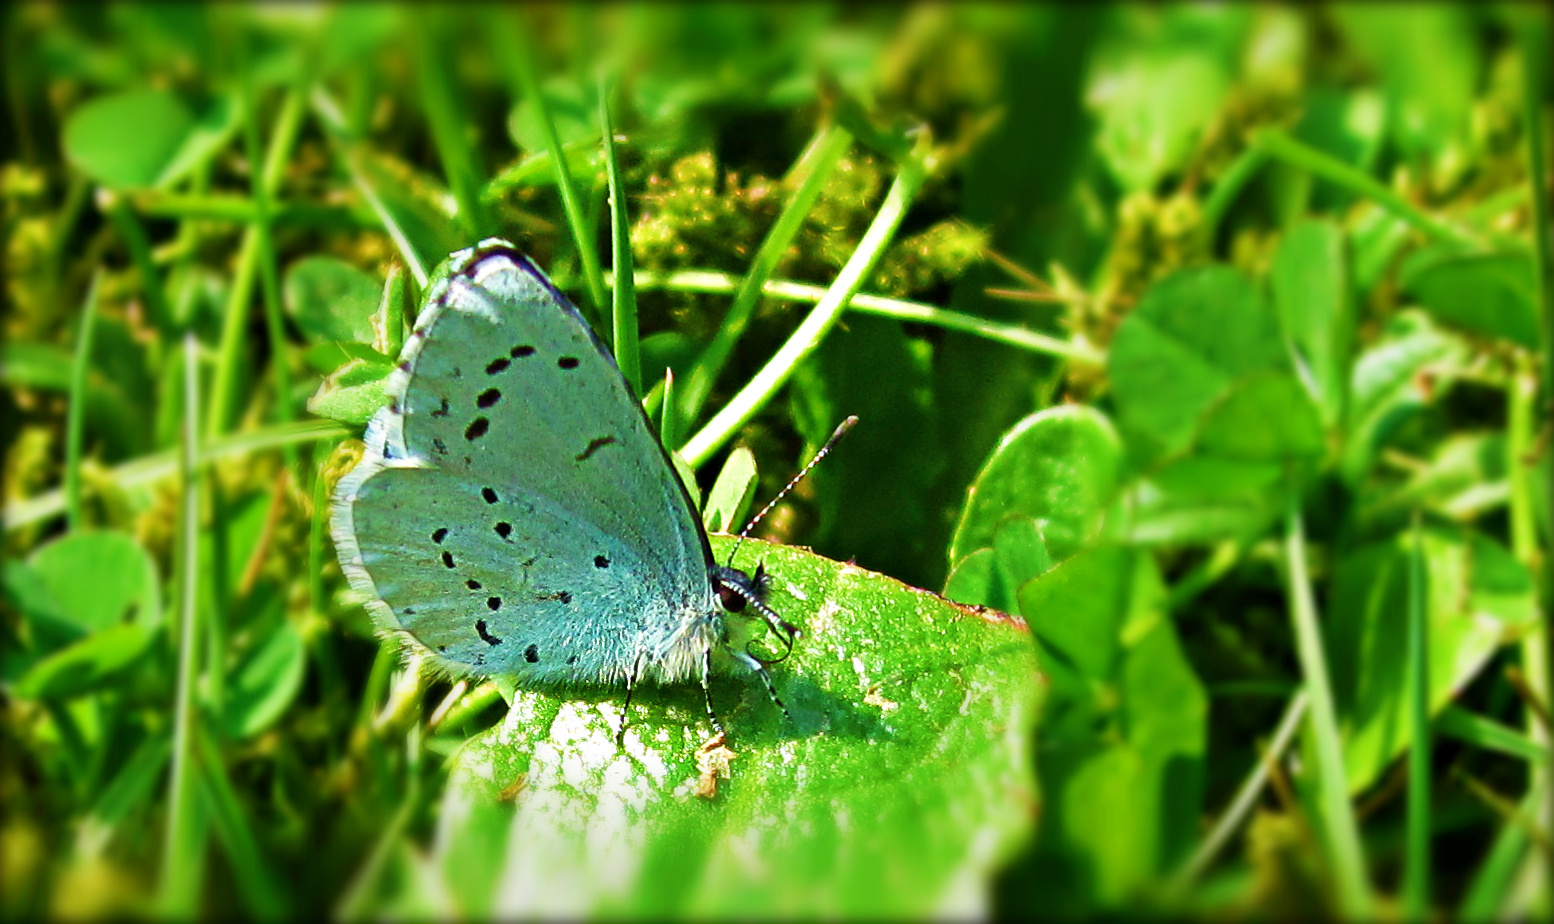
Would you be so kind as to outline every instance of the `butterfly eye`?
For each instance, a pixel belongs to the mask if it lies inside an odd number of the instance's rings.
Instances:
[[[717,594],[724,610],[731,613],[737,613],[743,611],[746,605],[746,598],[737,590],[729,585],[720,583],[717,587]]]

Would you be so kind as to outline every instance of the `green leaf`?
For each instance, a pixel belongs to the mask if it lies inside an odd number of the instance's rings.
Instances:
[[[330,373],[353,360],[360,360],[370,365],[392,365],[394,360],[363,343],[348,341],[325,341],[306,348],[301,354],[304,361],[313,368],[321,372]]]
[[[1428,160],[1448,174],[1463,168],[1461,147],[1469,134],[1469,121],[1483,66],[1477,34],[1466,8],[1448,5],[1433,5],[1415,9],[1379,4],[1349,4],[1335,7],[1333,21],[1342,35],[1364,61],[1379,72],[1389,108],[1388,128],[1408,156]]]
[[[1390,527],[1399,528],[1409,512],[1419,508],[1449,519],[1467,522],[1505,505],[1511,493],[1506,468],[1507,450],[1506,437],[1503,432],[1450,435],[1441,440],[1423,466],[1411,472],[1403,485],[1372,498],[1360,498],[1360,520],[1373,525],[1367,530],[1375,535]]]
[[[1208,126],[1218,114],[1232,86],[1231,58],[1249,21],[1242,10],[1189,10],[1178,8],[1161,11],[1157,18],[1141,11],[1118,16],[1120,26],[1130,30],[1094,52],[1085,94],[1087,104],[1100,120],[1095,143],[1112,175],[1128,191],[1151,189],[1163,178],[1184,168]]]
[[[301,688],[306,669],[306,651],[301,635],[290,621],[282,619],[263,638],[262,642],[250,650],[229,679],[223,718],[229,738],[240,739],[250,737],[270,727],[290,706]]]
[[[1342,231],[1329,222],[1307,221],[1296,226],[1283,237],[1274,256],[1271,278],[1273,298],[1284,332],[1295,348],[1301,380],[1321,411],[1323,428],[1333,429],[1343,417],[1356,321],[1349,286],[1346,246]]]
[[[598,103],[592,83],[561,77],[546,80],[541,91],[560,140],[565,147],[587,143],[591,149],[601,136],[597,115]],[[508,131],[514,143],[525,153],[545,151],[548,147],[540,120],[540,109],[533,100],[523,99],[513,108],[508,118]]]
[[[1020,611],[1027,615],[1042,655],[1051,655],[1042,662],[1061,661],[1087,679],[1110,678],[1120,642],[1121,626],[1128,617],[1132,584],[1129,577],[1135,558],[1134,553],[1114,546],[1086,550],[1062,561],[1022,587],[1019,593]],[[1055,706],[1061,703],[1062,697],[1055,697]]]
[[[741,564],[762,561],[774,579],[771,605],[805,632],[792,657],[774,670],[774,680],[795,720],[790,724],[748,674],[714,677],[713,699],[731,732],[732,768],[710,801],[692,795],[703,783],[695,753],[710,732],[695,683],[637,691],[622,749],[614,742],[621,693],[591,693],[568,700],[544,693],[517,693],[503,725],[471,741],[454,759],[434,859],[460,914],[498,917],[745,916],[756,913],[788,917],[971,915],[986,912],[986,882],[1029,830],[1036,806],[1029,747],[1039,689],[1033,648],[1021,622],[999,614],[962,607],[887,578],[789,547],[747,541]]]
[[[136,89],[95,98],[71,112],[63,130],[63,147],[67,158],[91,179],[115,189],[139,189],[169,186],[220,151],[238,124],[238,108],[229,97],[185,98],[162,90]]]
[[[1240,381],[1221,400],[1207,410],[1196,450],[1200,455],[1258,466],[1292,459],[1320,457],[1326,448],[1317,406],[1294,376],[1287,373],[1265,373]]]
[[[1276,462],[1252,464],[1209,456],[1189,456],[1171,460],[1132,487],[1125,507],[1126,519],[1120,533],[1132,544],[1165,545],[1220,542],[1225,540],[1248,541],[1263,533],[1282,510],[1284,466]]]
[[[1052,567],[1053,561],[1037,522],[1032,518],[1015,517],[1000,521],[995,530],[992,548],[980,549],[961,559],[947,580],[944,595],[950,599],[969,604],[986,606],[1005,612],[1019,613],[1019,589],[1027,581]]]
[[[953,566],[978,549],[991,547],[1000,523],[1009,518],[1035,519],[1052,560],[1061,560],[1075,553],[1099,532],[1107,505],[1112,501],[1121,475],[1122,453],[1119,439],[1108,418],[1092,408],[1078,405],[1063,405],[1030,415],[1005,434],[974,481],[950,546],[950,560]]]
[[[294,262],[288,267],[283,284],[284,303],[288,313],[308,341],[341,341],[371,344],[373,340],[372,316],[378,310],[381,285],[368,274],[341,260],[326,256],[309,256]]]
[[[387,404],[389,380],[394,371],[394,365],[373,360],[353,360],[325,380],[308,402],[309,413],[362,427],[381,408]]]
[[[1288,359],[1275,315],[1254,283],[1241,272],[1221,265],[1178,272],[1151,287],[1118,328],[1108,359],[1108,370],[1117,405],[1119,425],[1129,436],[1130,452],[1144,453],[1148,457],[1177,454],[1189,448],[1210,409],[1225,399],[1238,381],[1259,373],[1289,370]]]
[[[70,534],[38,548],[27,562],[57,606],[57,615],[88,634],[128,622],[154,627],[163,620],[160,586],[154,562],[146,551],[131,535],[106,531],[85,531]]]
[[[708,532],[731,533],[741,528],[750,508],[757,482],[757,473],[754,455],[747,447],[739,446],[730,453],[708,496],[702,519]]]
[[[1424,386],[1424,371],[1432,367],[1448,367],[1458,364],[1467,353],[1461,342],[1437,329],[1423,313],[1403,312],[1394,317],[1376,343],[1363,351],[1354,364],[1340,469],[1344,482],[1356,488],[1368,474],[1378,453],[1397,429],[1431,399]]]
[[[102,629],[41,659],[27,669],[15,685],[15,694],[23,699],[58,700],[73,697],[112,685],[121,673],[135,664],[150,651],[158,630],[149,623],[122,623]]]
[[[1524,252],[1475,252],[1457,244],[1446,243],[1429,246],[1406,259],[1400,271],[1400,286],[1439,320],[1467,332],[1508,341],[1530,350],[1539,350],[1541,338],[1536,311],[1536,286],[1531,255]]]
[[[1043,879],[1044,899],[1066,913],[1124,905],[1179,862],[1198,836],[1207,740],[1207,696],[1181,649],[1174,624],[1163,615],[1164,587],[1157,567],[1148,555],[1127,549],[1101,548],[1084,551],[1025,585],[1020,595],[1052,687],[1043,722],[1042,781],[1054,810],[1043,818],[1035,851],[1024,868],[1065,871]]]
[[[1354,792],[1368,787],[1407,746],[1414,733],[1406,696],[1410,681],[1408,661],[1397,654],[1406,649],[1408,542],[1401,535],[1345,553],[1336,560],[1327,645],[1346,742],[1344,753],[1349,786]],[[1481,671],[1498,646],[1531,627],[1538,617],[1531,576],[1525,567],[1495,540],[1464,528],[1432,527],[1423,532],[1429,647],[1429,703],[1434,716]]]

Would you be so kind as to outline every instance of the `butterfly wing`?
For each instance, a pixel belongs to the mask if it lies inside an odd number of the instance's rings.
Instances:
[[[376,601],[368,606],[380,627],[409,633],[452,671],[511,674],[534,681],[617,680],[630,673],[645,631],[686,630],[714,611],[710,549],[687,495],[612,359],[573,306],[512,245],[492,240],[455,255],[431,293],[390,384],[391,402],[368,425],[366,457],[336,488],[331,528],[351,585]]]

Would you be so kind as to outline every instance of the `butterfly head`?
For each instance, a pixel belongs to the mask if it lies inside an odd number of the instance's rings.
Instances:
[[[722,608],[729,613],[742,613],[748,608],[755,611],[783,644],[785,650],[781,656],[773,658],[763,657],[752,650],[751,645],[746,645],[746,653],[763,665],[779,663],[790,655],[799,633],[799,629],[780,617],[764,600],[771,580],[759,564],[754,573],[750,574],[732,567],[716,567],[712,572],[713,585]]]

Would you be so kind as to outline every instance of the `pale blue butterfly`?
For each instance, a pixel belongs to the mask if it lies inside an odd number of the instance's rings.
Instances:
[[[627,696],[644,679],[673,684],[699,676],[710,721],[720,736],[724,729],[712,708],[709,681],[715,651],[756,672],[783,713],[765,661],[730,642],[725,615],[751,609],[790,652],[798,631],[766,605],[766,575],[718,565],[688,494],[612,357],[578,312],[536,267],[505,240],[490,239],[452,255],[429,288],[426,303],[389,382],[390,402],[369,422],[364,459],[337,484],[330,525],[343,570],[379,628],[425,649],[436,666],[451,674],[510,675],[522,688],[563,689],[570,685],[626,684]]]

